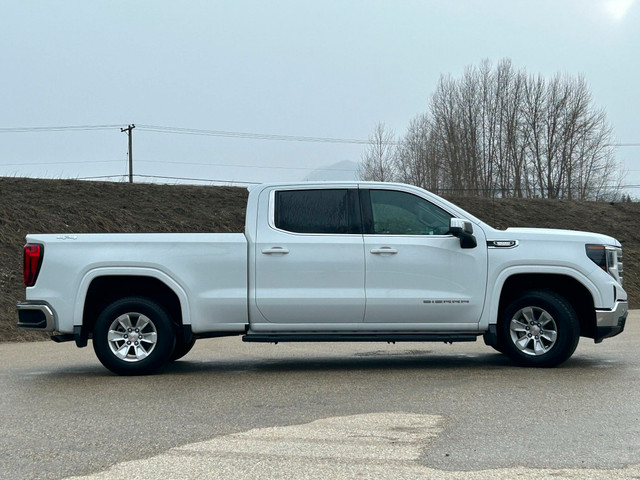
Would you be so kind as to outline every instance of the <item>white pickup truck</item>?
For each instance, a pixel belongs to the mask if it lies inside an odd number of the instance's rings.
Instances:
[[[53,332],[54,341],[74,340],[81,348],[91,339],[99,360],[117,374],[146,374],[186,354],[198,338],[240,335],[247,342],[385,341],[474,341],[482,334],[485,343],[508,355],[516,364],[550,368],[571,357],[581,336],[594,339],[596,343],[623,331],[627,314],[627,295],[622,286],[621,244],[607,235],[573,231],[521,228],[497,230],[444,199],[414,186],[384,183],[346,182],[336,183],[263,184],[250,189],[244,234],[29,234],[24,249],[24,277],[27,301],[18,304],[19,327]]]

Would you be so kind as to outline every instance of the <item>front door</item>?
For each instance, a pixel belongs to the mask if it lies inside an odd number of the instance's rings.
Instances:
[[[462,249],[458,238],[448,234],[450,214],[426,199],[410,193],[394,190],[372,189],[363,193],[363,211],[365,216],[366,304],[365,322],[382,324],[389,323],[460,324],[473,324],[478,322],[482,314],[486,285],[487,254],[486,243],[482,230],[477,228],[475,233],[479,246],[471,249]]]

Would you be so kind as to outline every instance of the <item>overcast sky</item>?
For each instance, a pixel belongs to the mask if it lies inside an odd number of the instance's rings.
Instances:
[[[270,140],[156,132],[143,125],[299,137],[366,139],[379,121],[402,135],[412,117],[424,111],[441,74],[460,75],[466,66],[510,57],[515,67],[550,77],[557,72],[586,76],[596,105],[604,107],[619,143],[640,143],[640,2],[633,0],[569,0],[277,1],[32,1],[4,0],[0,7],[0,175],[72,177],[127,174],[127,137],[118,127],[133,123],[134,174],[257,182],[305,179],[313,170],[346,161],[358,162],[364,147],[360,144]],[[618,147],[617,158],[629,171],[626,184],[640,184],[640,147]],[[15,127],[71,126],[115,125],[105,130],[38,132],[6,132]]]

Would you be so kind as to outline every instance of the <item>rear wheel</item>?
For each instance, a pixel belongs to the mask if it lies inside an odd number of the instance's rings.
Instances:
[[[580,333],[579,321],[573,307],[562,297],[554,292],[541,290],[526,291],[505,308],[498,329],[500,347],[503,352],[520,365],[535,367],[551,367],[556,366],[565,361],[573,354],[577,346]]]
[[[99,316],[94,327],[93,338],[93,347],[98,358],[104,366],[113,372],[122,375],[141,375],[153,373],[168,361],[174,349],[175,341],[175,331],[169,316],[161,306],[149,299],[138,297],[128,297],[116,301],[105,308]]]

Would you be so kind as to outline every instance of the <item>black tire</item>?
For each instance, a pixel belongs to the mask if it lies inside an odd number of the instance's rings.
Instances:
[[[166,363],[174,350],[175,340],[175,329],[168,314],[160,305],[149,299],[138,297],[128,297],[116,301],[106,307],[98,317],[95,324],[93,334],[93,347],[98,358],[104,366],[113,372],[120,375],[146,375],[154,372]]]
[[[533,367],[554,367],[566,361],[574,352],[579,341],[580,329],[578,318],[571,304],[561,296],[552,291],[540,290],[533,290],[524,292],[507,306],[502,313],[498,327],[499,348],[514,361],[522,366]]]
[[[180,338],[176,338],[176,341],[174,349],[169,359],[170,362],[177,360],[185,356],[193,347],[195,343],[196,339],[192,338],[190,342],[186,343]]]

